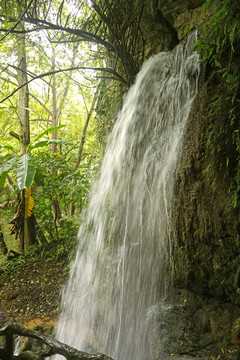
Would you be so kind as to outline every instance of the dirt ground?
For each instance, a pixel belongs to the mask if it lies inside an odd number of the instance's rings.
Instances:
[[[23,264],[9,274],[0,273],[0,296],[1,306],[5,314],[8,321],[13,321],[31,327],[35,324],[40,325],[44,323],[54,326],[58,315],[61,298],[61,291],[67,279],[67,267],[68,261],[67,256],[57,260],[49,258],[42,258],[34,260],[30,258],[25,258]]]

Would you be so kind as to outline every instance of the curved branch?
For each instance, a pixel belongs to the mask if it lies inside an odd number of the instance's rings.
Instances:
[[[0,32],[6,32],[6,33],[0,40],[1,41],[8,35],[10,34],[8,33],[19,34],[28,34],[34,32],[39,31],[42,29],[40,28],[24,30],[15,30],[12,28],[10,29],[0,28]],[[45,29],[45,28],[46,27],[42,28]]]
[[[20,16],[18,20],[16,22],[12,27],[13,28],[8,29],[5,35],[1,38],[0,37],[0,41],[1,41],[12,32],[14,31],[14,30],[21,21],[29,8],[34,0],[30,0],[29,4],[28,5]]]
[[[70,71],[73,70],[91,70],[105,72],[109,73],[113,75],[114,75],[115,79],[120,81],[121,82],[125,85],[127,85],[127,81],[119,74],[114,70],[112,69],[107,68],[79,67],[73,67],[71,68],[61,69],[44,73],[34,77],[20,86],[16,89],[9,95],[2,100],[1,99],[0,103],[2,103],[7,100],[11,97],[18,91],[23,87],[35,80],[45,78],[43,77],[50,76],[57,73]]]
[[[12,131],[10,131],[9,134],[10,135],[14,137],[19,141],[20,141],[20,137],[19,134],[16,133]]]
[[[60,30],[67,33],[80,37],[82,40],[97,43],[102,45],[108,49],[115,52],[115,50],[114,46],[103,39],[99,36],[93,33],[90,33],[86,31],[78,29],[74,29],[54,24],[45,20],[37,19],[38,18],[25,17],[24,20],[25,22],[30,23],[36,25],[40,25],[41,29],[56,30]]]

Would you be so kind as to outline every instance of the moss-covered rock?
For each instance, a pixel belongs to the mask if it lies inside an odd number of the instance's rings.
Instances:
[[[173,215],[173,220],[176,240],[175,257],[176,283],[183,283],[198,293],[223,298],[236,304],[240,304],[240,297],[236,291],[240,286],[240,275],[239,207],[228,208],[230,195],[227,190],[227,179],[222,171],[215,171],[214,180],[214,187],[207,171],[209,162],[218,160],[206,157],[206,145],[208,138],[209,117],[207,112],[216,88],[211,79],[206,80],[203,72],[198,95],[192,109],[185,136],[185,140],[177,174],[177,195]]]

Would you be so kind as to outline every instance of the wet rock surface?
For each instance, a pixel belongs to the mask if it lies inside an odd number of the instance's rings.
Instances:
[[[173,348],[175,343],[178,353],[184,352],[189,341],[196,347],[196,351],[191,350],[191,354],[208,359],[235,359],[237,348],[231,342],[231,338],[235,321],[240,317],[240,298],[239,294],[240,276],[239,207],[226,212],[227,195],[223,177],[220,172],[216,176],[214,190],[208,177],[206,169],[208,164],[204,155],[208,134],[209,120],[207,112],[212,97],[217,94],[214,79],[209,77],[203,66],[201,76],[199,92],[194,102],[186,130],[184,143],[177,173],[176,199],[173,211],[173,238],[175,243],[173,253],[174,260],[175,288],[184,288],[189,290],[178,290],[185,300],[184,306],[175,308],[175,310],[169,313],[168,322],[173,324],[167,329],[174,334],[168,344]],[[175,304],[181,302],[179,295],[175,294]]]
[[[215,188],[214,190],[206,171],[208,164],[204,156],[206,143],[208,136],[209,119],[206,113],[212,98],[216,93],[214,81],[205,78],[205,71],[203,68],[199,92],[194,103],[186,130],[184,144],[177,174],[176,199],[173,211],[173,222],[175,242],[174,255],[176,284],[190,289],[207,297],[214,297],[223,301],[240,305],[240,298],[238,291],[240,284],[240,256],[239,223],[240,218],[239,207],[226,211],[228,196],[224,179],[221,173],[215,175]]]
[[[229,302],[223,302],[214,298],[202,296],[185,289],[179,289],[173,296],[172,303],[166,305],[162,305],[154,309],[154,313],[151,319],[151,328],[149,334],[149,338],[151,339],[154,358],[161,359],[168,357],[172,359],[187,359],[191,358],[212,359],[231,359],[237,353],[237,347],[232,344],[232,335],[234,331],[234,324],[240,317],[240,309],[238,305],[234,305]]]

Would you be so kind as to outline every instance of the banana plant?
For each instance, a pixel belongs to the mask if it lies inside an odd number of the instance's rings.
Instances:
[[[63,140],[56,139],[48,140],[42,140],[43,137],[56,130],[59,130],[66,125],[61,125],[56,127],[52,127],[46,130],[38,136],[34,141],[29,144],[27,149],[27,153],[22,155],[18,155],[14,148],[9,145],[0,145],[0,150],[8,150],[8,153],[1,158],[3,163],[0,167],[0,187],[4,186],[8,173],[15,171],[16,173],[17,184],[19,190],[30,188],[34,181],[37,170],[38,171],[35,160],[31,153],[32,150],[39,148],[44,147],[53,143],[62,144],[67,144],[67,142]]]

